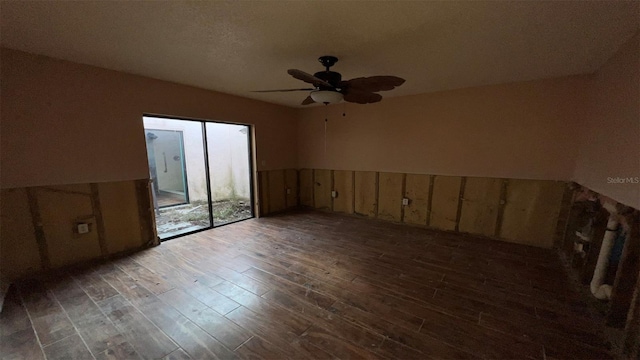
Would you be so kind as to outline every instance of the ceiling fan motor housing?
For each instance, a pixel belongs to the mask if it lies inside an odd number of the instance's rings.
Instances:
[[[337,72],[329,71],[322,71],[314,74],[314,76],[327,82],[331,84],[332,84],[334,88],[341,80],[341,74]],[[327,87],[320,86],[321,90],[322,89]]]

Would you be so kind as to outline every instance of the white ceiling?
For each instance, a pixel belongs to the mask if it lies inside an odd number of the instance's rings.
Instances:
[[[0,11],[2,46],[25,51],[291,106],[298,106],[307,93],[252,93],[251,90],[308,87],[287,75],[286,69],[295,68],[311,73],[322,70],[316,59],[321,55],[336,55],[340,60],[332,70],[341,72],[344,79],[376,75],[395,75],[407,79],[406,84],[382,96],[397,96],[484,85],[594,72],[629,38],[639,29],[640,2],[607,1],[531,2],[508,1],[500,2],[364,2],[294,1],[122,2],[2,1]]]

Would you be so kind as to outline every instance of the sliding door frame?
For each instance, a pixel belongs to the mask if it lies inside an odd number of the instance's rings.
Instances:
[[[210,224],[209,226],[160,239],[158,235],[160,242],[162,242],[212,229],[246,220],[256,217],[255,207],[254,174],[254,160],[255,156],[253,142],[253,125],[244,123],[211,120],[176,116],[162,115],[150,113],[143,113],[142,118],[149,117],[159,118],[171,120],[178,120],[200,122],[202,131],[205,163],[206,182],[209,218]],[[247,126],[248,159],[249,165],[249,185],[251,216],[247,218],[224,223],[219,225],[215,225],[213,217],[213,206],[211,190],[211,182],[210,175],[208,141],[206,126],[207,123],[211,123]]]

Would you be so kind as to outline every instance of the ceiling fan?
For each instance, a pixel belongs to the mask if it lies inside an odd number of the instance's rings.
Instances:
[[[294,69],[289,69],[287,73],[297,79],[313,85],[313,88],[288,89],[274,90],[263,90],[254,92],[280,92],[303,91],[310,91],[310,95],[302,101],[302,105],[306,105],[314,103],[336,103],[342,100],[349,102],[363,104],[378,102],[382,100],[382,96],[376,92],[391,90],[403,84],[405,80],[401,78],[393,76],[383,76],[361,77],[343,81],[340,73],[329,70],[339,59],[333,56],[321,56],[318,60],[327,70],[318,72],[312,75],[300,70]]]

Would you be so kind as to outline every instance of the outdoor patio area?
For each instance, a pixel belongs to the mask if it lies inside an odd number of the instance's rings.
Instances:
[[[210,223],[207,203],[203,201],[197,201],[192,203],[161,208],[156,212],[156,223],[158,234],[162,240],[163,239],[186,232],[192,231],[209,227]],[[216,226],[252,217],[251,206],[249,200],[221,200],[212,202],[212,210],[214,225]]]

